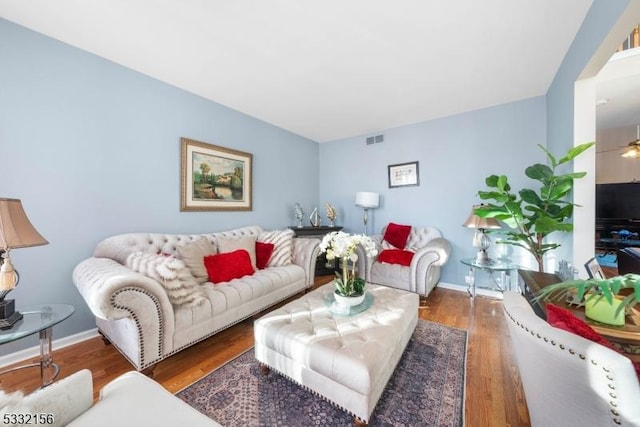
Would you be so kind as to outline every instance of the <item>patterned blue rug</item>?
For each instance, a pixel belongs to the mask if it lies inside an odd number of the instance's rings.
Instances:
[[[369,426],[463,426],[467,335],[465,331],[421,320],[382,395],[369,422]],[[272,371],[267,375],[262,375],[252,349],[238,357],[177,394],[179,398],[224,426],[353,426],[353,418],[328,402]]]
[[[616,254],[606,254],[608,255],[600,254],[596,254],[596,259],[599,265],[603,267],[610,267],[617,268],[617,259]]]

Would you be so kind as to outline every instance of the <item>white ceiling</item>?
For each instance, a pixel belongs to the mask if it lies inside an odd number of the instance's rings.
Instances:
[[[596,94],[597,98],[596,117],[596,125],[598,129],[608,129],[640,125],[640,48],[615,53],[611,59],[596,76]]]
[[[369,134],[381,130],[545,94],[557,70],[593,0],[393,0],[325,0],[321,1],[273,0],[0,0],[0,16],[148,75],[319,142]]]

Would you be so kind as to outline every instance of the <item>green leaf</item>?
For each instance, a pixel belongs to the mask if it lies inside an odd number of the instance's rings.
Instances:
[[[542,149],[546,154],[551,164],[553,169],[555,169],[557,165],[557,163],[556,159],[545,147],[540,144],[538,144],[538,147]]]
[[[571,161],[595,144],[595,142],[588,142],[590,143],[585,143],[570,149],[567,154],[558,161],[558,165]]]
[[[570,192],[573,187],[573,183],[570,181],[563,181],[553,187],[550,193],[546,199],[553,200],[558,200],[563,198]]]
[[[553,172],[549,166],[541,164],[536,164],[531,166],[530,166],[525,169],[525,175],[530,178],[538,181],[545,182],[553,177]]]
[[[497,188],[501,191],[508,191],[507,186],[508,188],[508,180],[506,176],[505,175],[502,175],[498,178],[497,183]]]
[[[497,187],[497,182],[499,177],[496,175],[491,175],[485,179],[485,183],[488,187],[495,188]]]
[[[538,205],[538,206],[542,204],[542,201],[536,192],[530,189],[524,189],[519,192],[519,193],[522,200],[529,204]]]

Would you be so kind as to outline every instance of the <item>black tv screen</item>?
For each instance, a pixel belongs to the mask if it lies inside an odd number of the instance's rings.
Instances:
[[[638,183],[622,183],[600,184],[596,184],[596,219],[640,219],[640,182]]]

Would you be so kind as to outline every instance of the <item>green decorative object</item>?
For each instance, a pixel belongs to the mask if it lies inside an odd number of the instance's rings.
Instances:
[[[570,221],[575,204],[569,201],[574,179],[585,177],[586,172],[578,172],[556,175],[556,167],[572,161],[596,143],[592,142],[574,147],[558,160],[542,146],[538,145],[546,154],[550,165],[535,164],[526,168],[525,175],[541,184],[539,189],[522,189],[516,195],[512,192],[506,176],[492,175],[486,178],[485,183],[492,190],[477,192],[481,199],[494,202],[478,206],[473,213],[482,218],[494,218],[503,222],[513,230],[501,231],[508,238],[497,243],[522,247],[533,255],[537,262],[539,271],[544,272],[544,254],[561,246],[556,243],[546,243],[545,238],[554,231],[569,232],[573,231],[573,225]]]
[[[620,326],[625,325],[625,314],[624,310],[619,310],[622,304],[620,300],[614,298],[611,304],[603,297],[596,295],[591,295],[586,298],[585,303],[585,316],[595,321],[611,325]]]
[[[613,308],[614,315],[610,317],[605,315],[605,319],[615,319],[619,322],[620,315],[624,320],[626,307],[633,307],[640,302],[640,275],[631,273],[606,279],[596,278],[586,280],[580,279],[571,280],[546,286],[539,291],[533,301],[548,300],[552,301],[558,298],[566,298],[567,291],[575,291],[577,294],[574,299],[581,302],[586,295],[585,305],[591,302],[595,309],[597,305],[596,311],[601,311],[605,309],[600,306],[608,306]],[[593,317],[594,311],[591,310],[590,313],[586,313],[587,317],[604,323],[615,324],[600,320]],[[624,289],[629,289],[632,291],[627,294],[623,295],[619,292]],[[595,316],[601,316],[598,312]]]

